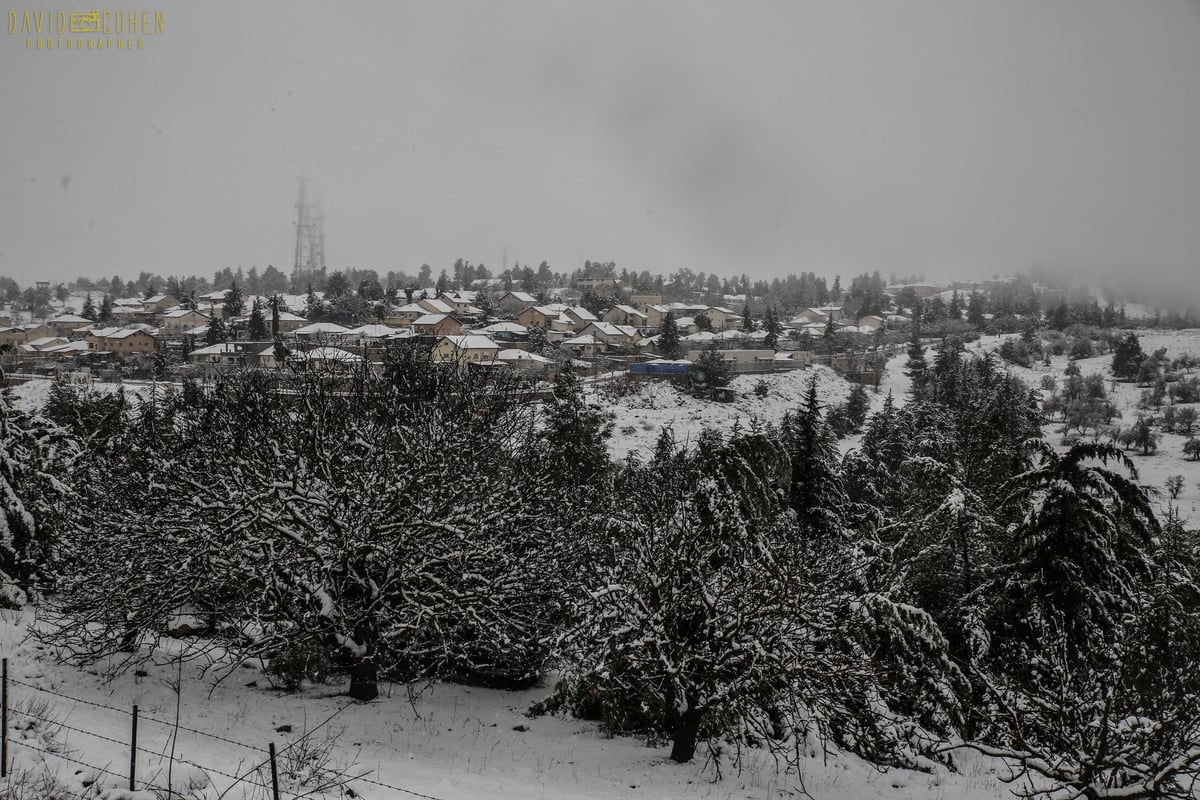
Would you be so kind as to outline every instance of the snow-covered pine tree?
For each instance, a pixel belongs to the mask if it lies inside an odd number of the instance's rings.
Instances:
[[[220,315],[214,314],[210,320],[205,332],[204,340],[207,347],[225,342],[228,338],[228,332],[224,321]]]
[[[804,537],[826,539],[841,536],[844,532],[845,515],[848,501],[840,472],[840,458],[834,438],[823,420],[817,392],[817,376],[815,372],[810,379],[804,402],[799,411],[785,419],[783,426],[789,449],[791,477],[788,503],[797,516],[799,530]]]
[[[224,296],[223,303],[223,314],[231,320],[235,318],[240,317],[244,309],[245,299],[245,294],[238,285],[235,279],[231,284]]]
[[[865,384],[855,383],[846,402],[846,413],[853,430],[857,432],[865,422],[870,403]]]
[[[1070,645],[1070,628],[1076,620],[1065,614],[1040,615],[1040,636],[1034,648],[1021,648],[1010,659],[1028,655],[1029,663],[1023,670],[981,672],[991,713],[981,737],[966,745],[1007,762],[1014,769],[1038,776],[1022,794],[1028,797],[1147,798],[1191,798],[1200,775],[1200,673],[1194,668],[1200,655],[1200,577],[1194,531],[1184,531],[1172,508],[1150,554],[1154,575],[1140,582],[1117,625],[1079,647]],[[1011,647],[1010,642],[982,635],[978,652],[983,661],[1002,662],[995,650]]]
[[[767,306],[764,312],[763,325],[763,329],[766,333],[763,343],[764,347],[768,349],[774,350],[778,349],[779,337],[782,332],[783,328],[782,324],[779,319],[778,310],[773,306]]]
[[[692,374],[693,386],[699,393],[710,397],[714,397],[714,390],[726,387],[732,379],[732,370],[717,347],[715,342],[710,342],[701,352],[696,360]]]
[[[1074,737],[1103,711],[1095,704],[1106,686],[1122,680],[1113,670],[1125,656],[1131,619],[1139,608],[1139,589],[1152,573],[1149,544],[1160,528],[1144,491],[1136,483],[1136,471],[1121,451],[1108,445],[1078,444],[1062,455],[1040,439],[1029,442],[1029,469],[1009,481],[1007,505],[1014,521],[999,559],[988,571],[988,576],[965,600],[971,678],[981,690],[975,736],[994,747],[1017,747],[1044,755],[1063,754],[1080,742]],[[1110,463],[1128,470],[1132,480],[1109,468]]]
[[[905,365],[906,374],[912,380],[911,389],[913,396],[919,397],[923,390],[928,366],[924,353],[924,349],[920,342],[920,329],[918,324],[914,321],[912,338],[908,350],[908,360]]]
[[[1115,347],[1112,364],[1112,372],[1115,377],[1122,380],[1132,380],[1137,378],[1143,362],[1146,358],[1141,348],[1137,335],[1132,332],[1128,332]]]
[[[1044,441],[1032,440],[1029,444],[1030,469],[1010,480],[1008,502],[1021,514],[1011,536],[1007,565],[997,571],[988,593],[996,597],[997,628],[992,637],[1018,644],[1044,635],[1043,625],[1061,625],[1064,640],[1075,653],[1104,657],[1094,650],[1121,622],[1121,618],[1134,600],[1135,587],[1150,571],[1147,547],[1161,529],[1144,490],[1136,484],[1137,471],[1126,455],[1111,445],[1077,444],[1061,455]],[[1110,463],[1129,472],[1128,478],[1108,467]],[[1016,655],[1017,646],[1007,654]]]
[[[167,376],[170,362],[165,342],[160,339],[155,339],[153,359],[153,373],[156,380],[164,380]]]
[[[681,348],[680,335],[677,322],[672,311],[668,311],[663,320],[658,336],[656,348],[666,359],[678,359],[681,355]]]
[[[836,326],[831,312],[827,317],[825,327],[822,336],[822,340],[827,352],[833,353],[836,343]]]
[[[545,329],[538,325],[532,325],[528,327],[528,344],[529,352],[540,355],[544,355],[552,349],[552,346],[547,338]]]
[[[53,581],[56,568],[58,538],[68,506],[63,500],[71,491],[62,478],[77,454],[76,444],[60,430],[49,428],[13,409],[0,369],[0,606],[19,607]]]
[[[248,331],[247,335],[250,341],[265,341],[269,338],[266,321],[261,300],[256,297],[253,301],[248,323]],[[278,317],[275,317],[275,321],[278,322]]]
[[[580,379],[568,361],[561,366],[555,381],[551,398],[546,402],[542,438],[553,466],[552,473],[571,483],[586,483],[604,475],[611,465],[606,443],[613,430],[612,415],[598,406],[587,402]]]

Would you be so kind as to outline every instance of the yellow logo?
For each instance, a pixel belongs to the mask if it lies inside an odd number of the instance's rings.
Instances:
[[[101,33],[100,22],[100,13],[98,9],[87,13],[74,13],[70,14],[70,32],[75,33]]]
[[[50,50],[140,50],[145,48],[145,39],[165,34],[165,12],[152,10],[117,11],[106,9],[94,9],[88,12],[70,13],[59,11],[23,11],[9,10],[7,14],[7,30],[10,37],[24,37],[25,49]]]

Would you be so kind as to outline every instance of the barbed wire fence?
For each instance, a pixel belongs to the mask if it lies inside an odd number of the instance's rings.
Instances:
[[[10,721],[29,720],[31,728],[41,725],[47,730],[65,731],[129,750],[128,788],[130,792],[145,791],[166,799],[187,797],[187,792],[138,775],[138,726],[147,724],[167,727],[174,738],[181,732],[211,739],[254,754],[250,767],[232,772],[182,757],[172,752],[169,761],[193,767],[208,776],[219,776],[230,783],[219,795],[223,799],[238,786],[253,793],[249,796],[281,800],[318,800],[335,788],[344,796],[368,798],[361,789],[363,785],[389,790],[399,796],[435,800],[441,798],[371,778],[369,772],[358,773],[326,766],[318,786],[303,786],[292,789],[280,789],[279,764],[289,753],[300,752],[318,731],[327,725],[353,703],[345,703],[317,725],[278,750],[273,740],[265,747],[145,714],[135,704],[128,709],[73,696],[14,678],[9,673],[9,660],[3,657],[0,668],[0,786],[5,786],[12,775],[9,744],[38,754],[42,759],[53,758],[92,772],[81,790],[59,785],[58,789],[79,800],[96,800],[103,775],[121,775],[111,764],[102,767],[77,758],[74,752],[10,735]],[[23,707],[13,706],[10,686],[75,704],[92,707],[128,718],[130,734],[127,740],[70,725],[49,715],[49,705],[29,704]]]

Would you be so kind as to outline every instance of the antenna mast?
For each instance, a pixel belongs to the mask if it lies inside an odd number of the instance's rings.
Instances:
[[[310,203],[307,198],[305,178],[301,177],[298,181],[299,186],[296,204],[296,239],[295,246],[294,275],[303,270],[323,271],[326,267],[325,254],[324,216],[321,211],[319,203]]]

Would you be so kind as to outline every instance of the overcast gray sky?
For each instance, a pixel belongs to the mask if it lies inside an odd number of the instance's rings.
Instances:
[[[1077,0],[1003,2],[963,0],[730,2],[615,0],[588,3],[503,0],[395,2],[160,2],[167,31],[134,51],[28,51],[23,34],[8,34],[8,11],[89,11],[93,2],[4,2],[0,74],[0,272],[23,281],[151,272],[205,275],[225,266],[292,267],[295,178],[303,173],[323,194],[329,266],[416,270],[422,262],[447,267],[457,256],[498,269],[503,257],[570,270],[590,258],[663,273],[682,267],[721,274],[920,272],[932,277],[1005,273],[1045,266],[1099,273],[1130,269],[1174,281],[1200,272],[1200,2]]]

